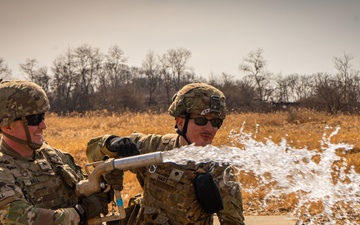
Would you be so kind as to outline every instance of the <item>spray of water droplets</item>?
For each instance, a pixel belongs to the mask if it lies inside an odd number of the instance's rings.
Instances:
[[[188,161],[194,161],[198,163],[214,161],[220,164],[224,163],[233,165],[240,171],[246,174],[250,173],[256,176],[257,185],[242,191],[251,193],[260,190],[267,190],[266,195],[263,199],[261,207],[266,208],[268,202],[280,199],[285,195],[294,195],[297,200],[289,217],[297,220],[298,224],[360,224],[360,175],[356,173],[353,167],[348,167],[345,158],[336,154],[338,149],[345,151],[351,150],[352,146],[345,143],[331,143],[331,138],[338,133],[340,127],[336,127],[329,136],[323,135],[320,150],[298,149],[289,146],[285,138],[278,144],[268,139],[263,142],[259,142],[253,139],[251,134],[243,133],[243,126],[237,134],[234,130],[229,136],[232,144],[241,144],[244,148],[226,146],[219,148],[209,145],[204,147],[188,146],[163,153],[164,162],[172,162],[185,165]],[[315,213],[311,210],[314,205],[321,206]],[[315,161],[316,156],[319,160]]]

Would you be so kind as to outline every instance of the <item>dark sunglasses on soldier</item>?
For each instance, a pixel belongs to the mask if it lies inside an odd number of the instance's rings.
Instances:
[[[208,119],[205,117],[198,117],[194,118],[190,118],[193,119],[196,125],[201,126],[205,126],[208,122],[209,120],[211,123],[212,127],[220,128],[220,127],[222,124],[223,120],[218,118],[214,118]]]
[[[45,114],[43,113],[39,114],[38,114],[26,116],[25,117],[29,126],[38,126],[44,119]],[[21,120],[21,117],[17,118],[13,121],[20,120]]]

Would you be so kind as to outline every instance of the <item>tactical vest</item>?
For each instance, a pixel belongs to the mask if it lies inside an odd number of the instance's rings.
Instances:
[[[78,170],[78,173],[67,164],[64,162],[68,159],[65,154],[49,146],[46,146],[36,151],[35,160],[29,161],[20,160],[11,156],[4,154],[0,161],[1,166],[11,171],[16,181],[16,184],[21,188],[25,198],[35,206],[42,208],[46,208],[54,210],[75,205],[77,201],[75,186],[78,181],[83,178]]]
[[[196,198],[193,182],[195,177],[197,174],[211,171],[212,167],[212,163],[201,164],[189,163],[186,165],[178,165],[171,163],[165,163],[167,164],[158,165],[155,170],[147,170],[144,185],[143,207],[140,211],[140,220],[144,221],[136,224],[148,225],[152,224],[173,225],[193,224],[194,225],[206,225],[213,224],[213,219],[212,214],[209,214],[203,211]],[[159,147],[158,145],[156,151],[164,151],[173,149],[176,135],[164,135]]]

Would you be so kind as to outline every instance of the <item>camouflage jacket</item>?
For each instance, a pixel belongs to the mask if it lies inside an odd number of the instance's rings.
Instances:
[[[186,165],[178,165],[171,163],[166,163],[157,166],[156,170],[150,172],[149,168],[138,168],[132,172],[136,172],[139,181],[144,190],[142,203],[142,207],[138,216],[135,224],[140,225],[160,224],[167,225],[184,225],[188,224],[199,225],[209,225],[213,224],[213,215],[205,212],[200,206],[196,198],[193,181],[197,174],[207,172],[213,166],[211,174],[216,184],[220,191],[223,202],[224,209],[217,213],[221,225],[244,225],[244,220],[242,202],[242,198],[240,186],[235,177],[224,173],[226,166],[214,166],[210,163],[201,164],[189,163]],[[157,135],[152,134],[148,135],[140,133],[134,133],[129,137],[136,142],[138,148],[142,154],[158,151],[167,151],[179,147],[179,137],[177,134]],[[102,160],[103,156],[107,155],[111,157],[116,157],[116,153],[109,151],[105,145],[105,141],[110,135],[93,138],[88,142],[87,155],[89,161],[97,161]],[[226,183],[223,181],[226,177]]]
[[[75,164],[74,160],[70,155],[45,144],[40,148],[35,151],[34,157],[28,158],[21,157],[8,147],[5,143],[1,141],[0,152],[0,224],[79,224],[80,218],[73,206],[78,202],[75,185],[79,180],[84,179],[84,175],[79,166]]]

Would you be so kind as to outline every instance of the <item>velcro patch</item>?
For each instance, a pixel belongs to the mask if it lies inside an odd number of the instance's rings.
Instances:
[[[0,193],[0,201],[1,201],[9,197],[14,196],[15,196],[15,191],[13,190],[10,190]]]
[[[156,180],[169,185],[173,187],[177,186],[176,185],[176,183],[168,178],[168,177],[155,173],[153,173],[149,176],[152,178]]]
[[[40,166],[42,170],[47,170],[51,169],[51,167],[49,163],[45,160],[41,159],[40,159],[38,160],[37,161],[38,165]]]

